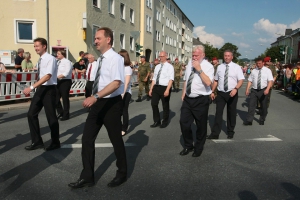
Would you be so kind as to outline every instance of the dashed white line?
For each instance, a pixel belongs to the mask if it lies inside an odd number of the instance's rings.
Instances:
[[[63,144],[62,143],[61,148],[82,148],[82,144]],[[96,143],[95,146],[95,148],[100,148],[113,147],[111,143]],[[123,145],[128,146],[136,146],[136,144],[132,143],[126,143]]]
[[[211,140],[216,143],[224,143],[241,142],[277,142],[282,141],[282,140],[274,136],[270,135],[269,134],[267,138],[258,138],[246,139],[242,140],[226,139],[219,139],[213,140],[215,139]]]

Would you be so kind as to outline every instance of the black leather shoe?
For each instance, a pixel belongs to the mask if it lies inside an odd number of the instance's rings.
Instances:
[[[63,113],[59,113],[57,116],[57,120],[58,119],[63,116]]]
[[[197,157],[201,156],[202,152],[203,151],[198,152],[194,151],[194,154],[193,152],[192,157]]]
[[[153,128],[157,127],[161,125],[161,122],[159,120],[158,122],[153,122],[155,123],[149,126],[152,128]]]
[[[160,126],[160,128],[166,128],[168,124],[169,123],[162,123]]]
[[[61,147],[60,143],[51,143],[46,149],[45,147],[45,151],[49,151],[53,150],[58,149]]]
[[[193,148],[189,149],[188,148],[184,148],[180,153],[180,155],[184,156],[185,155],[190,154],[188,153],[193,151]]]
[[[107,186],[110,187],[116,187],[122,184],[127,181],[127,177],[119,178],[115,177],[110,183],[109,182]]]
[[[259,121],[259,125],[264,125],[264,121]]]
[[[67,117],[62,117],[60,120],[60,121],[64,121],[69,120],[69,119],[68,115]]]
[[[207,136],[207,139],[219,139],[219,136],[217,136],[210,134],[211,135]]]
[[[36,150],[37,149],[44,148],[44,144],[41,142],[39,143],[33,143],[30,145],[25,147],[26,150]]]
[[[139,98],[135,101],[137,102],[141,102],[142,101],[141,97],[137,97]]]
[[[252,122],[246,121],[245,122],[244,120],[243,125],[248,126],[248,125],[252,125]]]
[[[93,182],[88,182],[83,179],[79,179],[78,181],[71,183],[68,184],[68,186],[74,189],[76,189],[84,187],[90,187],[94,186],[95,183]]]
[[[233,137],[233,135],[229,135],[228,134],[227,139],[232,139]]]
[[[147,101],[150,101],[151,99],[151,97],[147,95]]]

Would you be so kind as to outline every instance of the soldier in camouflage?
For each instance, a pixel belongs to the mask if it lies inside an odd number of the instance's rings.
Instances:
[[[139,65],[138,71],[137,80],[139,84],[139,86],[138,99],[135,101],[137,102],[141,102],[142,100],[142,96],[143,90],[145,87],[145,92],[147,96],[147,101],[151,100],[150,99],[149,92],[149,81],[148,81],[150,76],[151,70],[149,62],[146,62],[145,60],[145,56],[141,56],[141,62]]]
[[[173,84],[174,92],[179,92],[179,88],[180,80],[182,73],[182,68],[180,63],[178,62],[178,58],[176,58],[173,66],[174,68],[174,73],[175,75]]]

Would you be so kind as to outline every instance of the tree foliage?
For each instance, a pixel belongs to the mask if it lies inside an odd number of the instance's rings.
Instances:
[[[219,58],[219,55],[218,48],[213,47],[213,45],[211,45],[208,43],[207,43],[203,45],[205,48],[205,56],[210,60],[212,60],[213,57],[215,57]]]
[[[233,57],[233,62],[237,62],[239,57],[240,56],[242,55],[238,52],[238,48],[237,46],[232,44],[233,43],[225,43],[219,50],[219,58],[223,58],[224,52],[226,50],[231,50],[233,53],[234,59]]]
[[[275,62],[275,59],[277,59],[277,61],[284,61],[284,55],[280,53],[280,47],[282,46],[273,46],[275,47],[271,47],[266,49],[264,55],[265,53],[265,56],[271,57],[271,61],[274,62]]]

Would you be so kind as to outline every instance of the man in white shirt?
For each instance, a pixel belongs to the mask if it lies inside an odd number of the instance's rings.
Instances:
[[[88,67],[86,71],[86,77],[87,81],[85,89],[85,97],[87,98],[91,96],[92,94],[92,90],[95,78],[95,77],[97,70],[97,61],[96,63],[95,58],[92,54],[88,54]]]
[[[206,139],[218,139],[221,131],[223,118],[223,110],[227,104],[227,138],[232,139],[234,134],[234,130],[236,123],[236,115],[237,111],[236,110],[238,98],[238,89],[243,85],[244,76],[240,66],[233,62],[232,63],[233,57],[233,52],[230,50],[224,50],[224,61],[226,62],[218,66],[214,79],[215,79],[213,84],[211,98],[213,100],[215,99],[214,90],[218,89],[216,100],[216,109],[215,120],[214,125],[212,129],[212,133]]]
[[[181,108],[180,123],[184,145],[184,149],[180,153],[181,156],[186,155],[193,150],[195,152],[191,155],[194,157],[199,157],[203,150],[206,139],[207,133],[207,124],[209,105],[211,90],[211,85],[213,80],[214,74],[214,70],[213,65],[206,60],[204,60],[205,54],[205,50],[204,46],[200,45],[193,48],[192,57],[192,61],[189,62],[186,68],[186,72],[183,80],[185,81],[183,86],[182,99],[183,103]],[[195,120],[197,126],[196,135],[196,141],[194,145],[193,135],[191,126]]]
[[[38,115],[42,108],[44,107],[47,119],[51,131],[51,135],[52,143],[44,150],[48,151],[60,148],[59,133],[59,125],[58,120],[56,114],[56,96],[57,74],[57,65],[55,57],[47,53],[47,41],[43,38],[36,38],[34,41],[34,46],[36,53],[40,55],[40,58],[37,65],[38,69],[37,77],[37,81],[33,85],[29,87],[24,89],[23,93],[26,95],[30,95],[30,92],[36,88],[36,91],[32,99],[29,110],[27,115],[31,136],[32,144],[24,148],[27,150],[33,150],[41,148],[44,148],[43,139],[42,141],[40,130]]]
[[[170,100],[172,83],[174,79],[174,70],[173,66],[169,63],[167,61],[167,54],[165,51],[161,51],[159,55],[160,61],[161,63],[156,66],[155,67],[154,74],[151,85],[151,88],[149,92],[149,96],[152,96],[151,102],[153,113],[153,117],[154,123],[149,127],[153,128],[159,126],[163,128],[167,127],[169,118],[169,102]],[[163,119],[161,123],[158,105],[159,104],[159,100],[163,101],[162,102],[163,110]]]
[[[247,118],[244,122],[243,124],[247,126],[248,125],[252,125],[252,123],[254,116],[257,100],[260,102],[261,109],[259,123],[261,125],[263,125],[267,115],[267,111],[268,95],[273,84],[273,78],[272,71],[268,68],[264,66],[264,63],[262,58],[257,58],[256,61],[256,68],[252,70],[252,71],[248,79],[248,82],[245,94],[247,96],[250,94],[250,100],[249,105]],[[251,94],[250,92],[250,88],[251,90]]]
[[[108,185],[108,187],[115,187],[120,185],[127,180],[127,165],[125,148],[121,133],[122,129],[121,119],[123,103],[121,95],[124,91],[124,59],[112,49],[113,39],[113,34],[112,30],[106,27],[102,27],[97,30],[95,37],[96,48],[101,54],[98,60],[98,66],[92,91],[92,95],[84,100],[83,106],[91,109],[86,120],[82,138],[82,154],[83,169],[79,179],[75,182],[69,184],[68,186],[74,189],[85,187],[89,187],[94,185],[95,144],[95,140],[103,124],[106,127],[110,140],[113,146],[116,157],[116,164],[118,169],[115,177]]]

